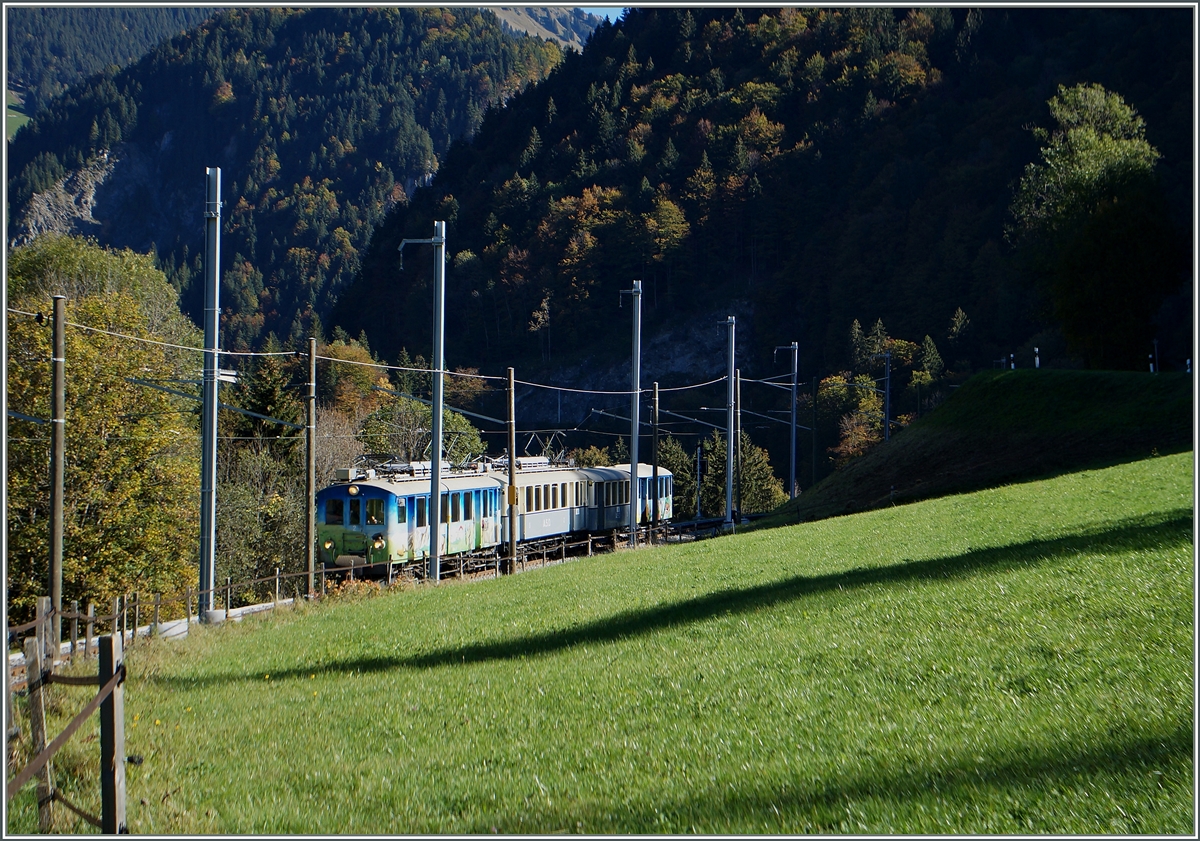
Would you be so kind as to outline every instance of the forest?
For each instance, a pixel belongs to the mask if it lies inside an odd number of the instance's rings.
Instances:
[[[203,7],[120,7],[112,8],[11,6],[6,10],[7,60],[7,84],[22,92],[27,113],[34,113],[66,89],[105,67],[131,64],[166,38],[184,33],[210,16],[216,9]]]
[[[971,371],[999,365],[1146,369],[1148,354],[1165,370],[1183,370],[1191,353],[1193,50],[1186,8],[939,9],[635,9],[596,30],[581,53],[508,33],[487,10],[244,10],[225,13],[122,71],[104,71],[55,101],[10,144],[12,225],[33,195],[107,150],[138,149],[152,178],[126,187],[124,210],[102,219],[100,242],[152,252],[193,319],[199,311],[199,162],[224,167],[223,343],[234,348],[295,347],[311,334],[391,363],[430,353],[432,268],[427,252],[399,261],[398,242],[429,237],[434,219],[448,222],[447,366],[500,375],[508,364],[543,382],[588,377],[590,387],[624,387],[628,341],[620,294],[635,278],[644,282],[645,381],[679,384],[721,373],[721,350],[693,340],[695,325],[738,313],[738,364],[747,378],[784,374],[777,348],[798,342],[806,463],[798,481],[805,486],[931,408]],[[781,424],[760,423],[750,429],[781,473],[788,442]],[[784,392],[746,389],[748,411],[781,411]],[[565,422],[560,406],[524,401],[529,418]],[[679,394],[671,408],[698,408],[704,399]]]
[[[196,317],[202,292],[193,282],[201,273],[203,166],[222,166],[225,336],[233,344],[245,346],[263,342],[271,332],[288,341],[317,332],[344,284],[355,275],[372,232],[388,210],[435,173],[451,139],[472,134],[488,108],[545,75],[562,56],[557,44],[507,33],[485,9],[314,9],[251,8],[224,12],[123,69],[108,67],[47,104],[9,145],[11,242],[32,194],[49,189],[69,172],[113,152],[144,174],[117,189],[98,239],[104,244],[153,252],[180,294],[184,311]]]
[[[1026,366],[1039,346],[1042,364],[1082,365],[1083,353],[1069,344],[1022,251],[1007,234],[1018,181],[1040,150],[1033,127],[1053,128],[1047,103],[1061,85],[1100,84],[1135,109],[1156,152],[1156,203],[1173,232],[1172,255],[1188,253],[1191,222],[1191,47],[1185,10],[1095,9],[758,9],[631,9],[616,25],[602,24],[582,55],[568,55],[550,77],[489,113],[475,137],[454,144],[432,184],[392,211],[373,240],[358,281],[339,298],[333,320],[353,335],[364,329],[382,356],[429,344],[429,267],[398,270],[395,249],[401,237],[428,236],[434,219],[447,219],[453,260],[448,272],[448,342],[455,364],[479,365],[498,356],[531,368],[565,366],[591,355],[619,354],[625,340],[600,327],[618,314],[618,291],[643,278],[647,293],[646,330],[651,333],[711,311],[721,301],[746,303],[756,336],[744,368],[767,370],[774,346],[799,341],[802,370],[823,375],[852,367],[849,325],[885,319],[894,334],[919,343],[926,334],[945,345],[955,311],[964,310],[971,324],[945,365],[960,373],[1014,355]],[[1190,327],[1170,320],[1191,291],[1186,265],[1173,258],[1148,297],[1152,311],[1119,367],[1141,366],[1155,329],[1167,364],[1182,368],[1190,347]]]

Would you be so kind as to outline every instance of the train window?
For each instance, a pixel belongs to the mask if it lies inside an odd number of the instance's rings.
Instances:
[[[427,503],[427,497],[417,497],[415,501],[416,503],[416,524],[419,529],[427,526],[428,522],[426,507]]]
[[[349,525],[361,525],[361,498],[353,498],[349,500]]]
[[[543,509],[543,505],[542,486],[535,486],[534,501],[535,499],[535,506],[534,510],[539,511]]]
[[[462,519],[461,494],[456,493],[450,495],[451,507],[450,521],[457,522]]]
[[[622,482],[623,498],[623,503],[628,503],[630,499],[630,485],[629,481]]]
[[[447,524],[450,520],[450,494],[441,494],[440,520],[440,524]]]
[[[344,504],[342,499],[327,499],[325,503],[325,524],[330,525],[342,525],[344,522]]]
[[[544,509],[548,509],[552,507],[551,500],[550,485],[547,484],[542,486],[542,500]]]
[[[384,521],[384,500],[380,499],[366,499],[366,525],[382,525]]]
[[[466,492],[464,495],[464,520],[474,520],[473,492]]]
[[[603,486],[603,493],[604,507],[608,507],[610,504],[610,499],[611,495],[610,490],[610,483],[606,482],[600,484]]]
[[[562,482],[561,487],[560,499],[563,507],[568,507],[567,490],[567,482]]]
[[[551,508],[556,508],[560,507],[559,487],[557,483],[551,486],[552,496],[552,501]]]
[[[534,490],[532,486],[526,486],[526,504],[525,508],[527,512],[534,510]]]
[[[399,524],[406,524],[407,520],[407,499],[403,497],[397,497],[397,515],[396,522]]]

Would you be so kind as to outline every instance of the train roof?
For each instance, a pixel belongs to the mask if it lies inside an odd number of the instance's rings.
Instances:
[[[403,472],[360,467],[338,469],[335,481],[328,487],[339,487],[352,485],[374,488],[403,496],[429,494],[431,476],[426,463],[416,463]],[[631,465],[580,467],[550,464],[546,459],[518,459],[517,486],[540,484],[543,480],[549,482],[588,480],[594,482],[628,480]],[[476,471],[448,471],[442,474],[441,485],[443,491],[501,487],[508,484],[507,464],[498,470],[494,463],[490,465],[479,465]],[[638,462],[638,478],[652,478],[654,469],[652,465]],[[660,465],[658,470],[659,476],[672,476],[671,471]]]

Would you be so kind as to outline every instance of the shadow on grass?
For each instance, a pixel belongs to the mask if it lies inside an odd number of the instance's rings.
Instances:
[[[742,786],[723,784],[675,800],[659,797],[652,803],[590,803],[581,810],[533,817],[549,830],[560,825],[574,827],[579,820],[587,832],[719,832],[896,833],[1017,832],[1186,833],[1191,831],[1191,761],[1194,731],[1190,721],[1181,720],[1173,727],[1167,723],[1160,732],[1123,733],[1085,746],[1066,744],[1015,745],[984,755],[958,755],[902,767],[900,762],[872,766],[852,775],[813,782],[778,780],[775,785],[749,777]],[[1171,811],[1169,805],[1148,803],[1141,785],[1149,775],[1161,774],[1174,763],[1187,765],[1187,779],[1158,780],[1172,783],[1185,826],[1146,825],[1147,820]],[[924,824],[864,827],[848,818],[852,811],[867,818],[904,810],[905,805],[920,800],[933,807],[924,813]],[[938,803],[951,807],[947,811],[966,810],[958,825],[949,825],[937,813]],[[1094,789],[1103,774],[1127,778],[1128,785],[1117,782]],[[1074,812],[1072,826],[1053,825],[1068,811]],[[500,831],[518,831],[516,827],[499,824]],[[1111,799],[1097,796],[1107,789],[1113,793]],[[530,831],[528,815],[521,831]],[[1124,827],[1109,822],[1125,820]]]
[[[673,603],[618,614],[565,629],[498,640],[463,644],[416,655],[397,657],[354,657],[312,666],[271,669],[272,679],[306,678],[313,672],[371,673],[399,669],[430,669],[541,656],[583,645],[604,644],[727,615],[748,612],[832,591],[847,591],[878,584],[895,584],[962,577],[985,571],[1001,571],[1039,564],[1088,552],[1143,550],[1163,545],[1191,541],[1192,510],[1179,509],[1156,516],[1125,519],[1095,531],[992,548],[972,550],[960,555],[817,576],[800,576],[740,589],[725,590]],[[245,673],[195,678],[156,676],[150,680],[194,686],[236,680],[261,680],[260,673]]]

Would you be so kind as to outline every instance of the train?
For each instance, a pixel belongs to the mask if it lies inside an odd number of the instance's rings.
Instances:
[[[659,522],[672,518],[673,475],[660,465],[657,471],[657,487],[653,488],[654,468],[639,462],[637,494],[631,494],[630,464],[589,468],[553,462],[547,457],[517,457],[515,489],[516,519],[511,523],[508,510],[509,476],[507,459],[480,462],[467,469],[444,471],[441,480],[438,550],[440,559],[498,558],[507,551],[510,530],[515,528],[517,543],[526,547],[554,540],[569,540],[591,535],[610,535],[629,526],[629,505],[636,505],[638,525],[651,525],[657,495]],[[427,462],[407,463],[375,460],[354,467],[337,469],[333,482],[316,493],[317,540],[320,562],[327,571],[389,575],[396,565],[410,565],[418,575],[430,552],[431,465]]]

